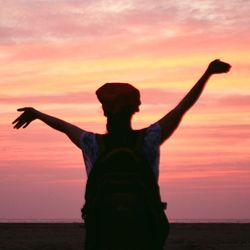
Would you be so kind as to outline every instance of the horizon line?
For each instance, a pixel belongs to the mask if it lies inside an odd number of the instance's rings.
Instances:
[[[83,220],[79,219],[72,219],[74,218],[66,219],[68,218],[63,219],[59,218],[55,219],[48,218],[40,219],[16,219],[0,218],[0,223],[49,223],[47,224],[52,223],[50,224],[57,223],[84,223]],[[204,219],[169,219],[169,222],[172,223],[245,223],[250,223],[250,218],[242,219],[237,219],[233,218],[229,219],[214,219],[208,218],[210,219],[206,219],[202,218]]]

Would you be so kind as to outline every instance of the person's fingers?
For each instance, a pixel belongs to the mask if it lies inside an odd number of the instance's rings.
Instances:
[[[15,126],[17,130],[18,129],[21,128],[25,123],[26,122],[21,121],[23,122],[20,122]]]
[[[231,66],[227,63],[222,61],[217,61],[219,62],[216,62],[214,66],[215,66],[215,72],[220,73],[225,73],[229,71],[230,67]]]
[[[230,68],[230,66],[227,66],[225,70],[225,73],[229,72]]]
[[[18,127],[20,123],[20,121],[17,121],[14,127],[15,129],[18,128]]]
[[[30,119],[26,119],[28,118],[23,114],[21,115],[12,123],[15,124],[14,128],[18,128],[17,129],[24,125],[25,123],[30,122]]]
[[[31,122],[32,121],[28,121],[28,122],[25,123],[27,124],[24,124],[23,128],[26,128]]]
[[[26,107],[22,107],[24,108],[18,108],[17,111],[25,111],[29,108]]]
[[[20,126],[20,122],[18,122],[14,127],[14,129],[18,129]]]
[[[19,116],[19,117],[15,119],[12,123],[13,124],[17,122],[21,119],[22,119],[22,115]]]
[[[226,73],[230,70],[231,66],[231,65],[225,62],[220,60],[221,59],[215,59],[215,60],[211,62],[209,66],[209,70],[211,70],[211,72],[217,74],[222,73]]]
[[[12,123],[13,124],[15,124],[18,120],[20,118],[15,119]]]
[[[231,66],[230,64],[226,63],[225,63],[222,65],[223,69],[223,70],[225,73],[229,71]]]

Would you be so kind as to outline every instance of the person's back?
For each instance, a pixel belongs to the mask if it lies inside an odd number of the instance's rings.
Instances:
[[[159,188],[152,171],[143,157],[141,152],[141,148],[144,140],[144,131],[131,131],[127,135],[128,140],[118,142],[108,135],[97,135],[98,145],[100,149],[100,155],[95,163],[87,181],[85,197],[86,202],[83,211],[83,215],[86,225],[86,250],[99,249],[132,249],[155,250],[162,249],[168,232],[168,222],[164,212],[159,192]]]

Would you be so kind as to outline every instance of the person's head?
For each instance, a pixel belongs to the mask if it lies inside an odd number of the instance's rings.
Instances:
[[[124,113],[133,115],[134,113],[139,111],[139,107],[141,103],[140,98],[140,94],[139,90],[132,86],[131,84],[127,83],[120,83],[114,82],[116,83],[107,83],[100,87],[96,92],[97,97],[100,102],[101,102],[104,113],[105,116],[108,117],[116,115],[120,113]]]
[[[141,103],[140,98],[140,91],[128,83],[120,83],[114,82],[116,83],[107,83],[100,87],[96,92],[97,98],[101,102],[104,114],[108,119],[107,129],[110,133],[110,125],[114,130],[114,127],[121,127],[125,126],[130,122],[131,118],[134,113],[139,111],[139,107]]]

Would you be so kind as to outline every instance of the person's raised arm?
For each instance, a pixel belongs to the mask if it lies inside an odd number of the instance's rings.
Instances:
[[[62,120],[52,116],[50,116],[30,107],[26,107],[24,108],[20,108],[16,111],[23,112],[17,119],[12,122],[13,125],[14,123],[14,128],[17,129],[21,128],[26,128],[30,123],[36,119],[39,119],[52,128],[61,132],[65,133],[70,139],[77,147],[81,148],[80,143],[80,136],[83,131],[82,129],[74,125]]]
[[[206,83],[210,77],[210,76],[214,74],[225,73],[229,71],[231,67],[228,63],[225,63],[217,59],[210,63],[207,69],[200,79],[198,81],[177,106],[161,119],[159,121],[162,131],[162,142],[163,142],[168,138],[171,136],[174,131],[178,126],[183,116],[195,103],[198,99],[202,92]]]

